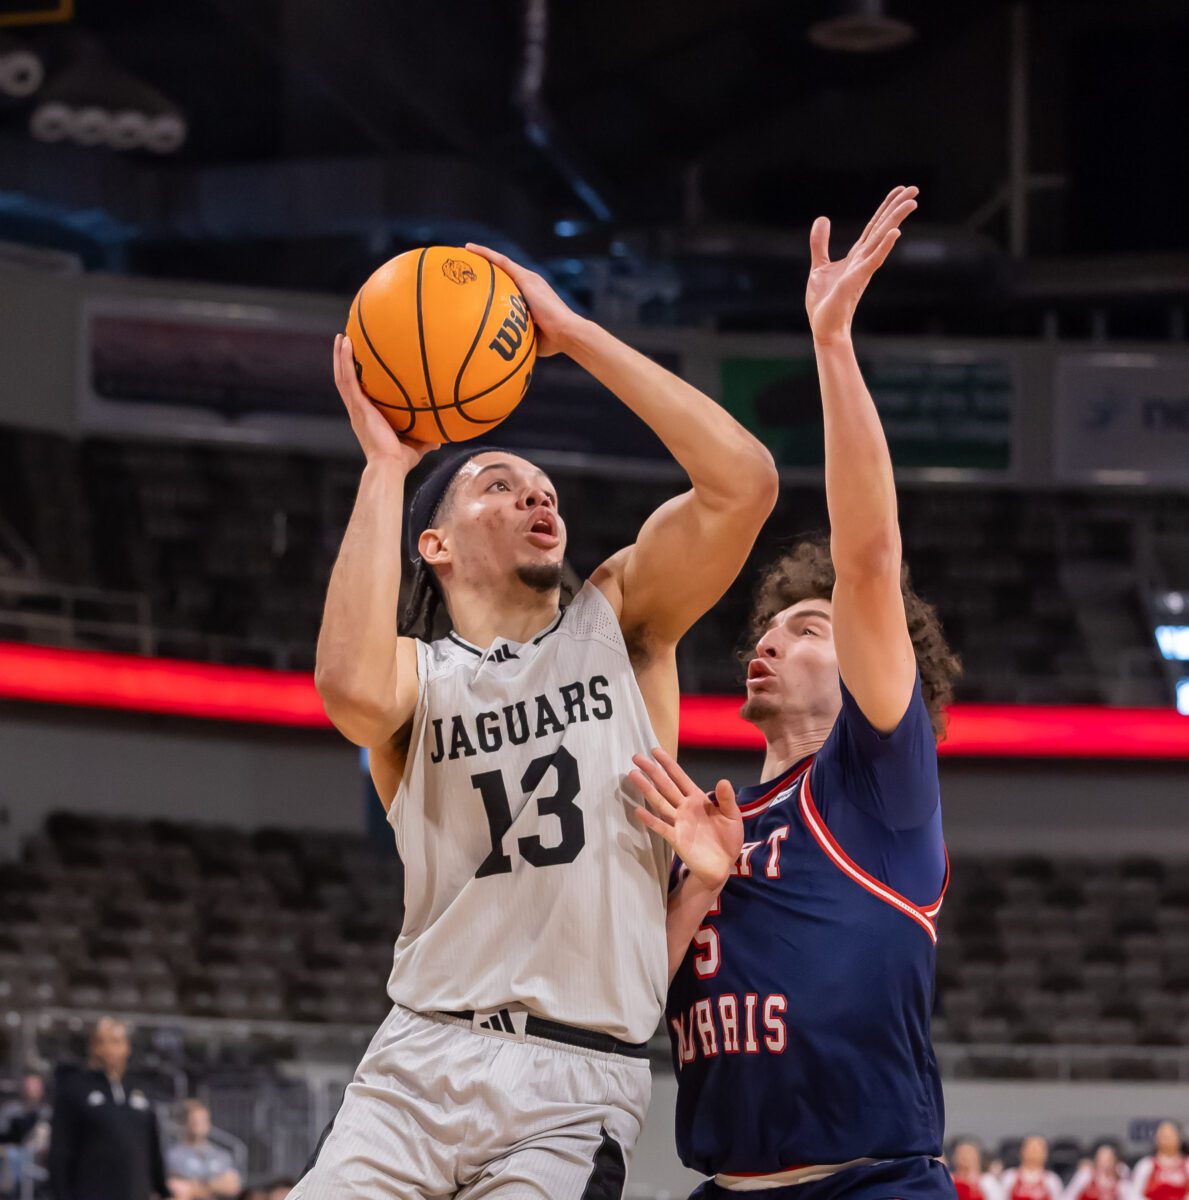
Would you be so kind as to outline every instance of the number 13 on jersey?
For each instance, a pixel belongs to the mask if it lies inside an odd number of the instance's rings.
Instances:
[[[583,812],[576,802],[580,789],[578,765],[572,754],[562,745],[554,753],[531,760],[520,781],[521,792],[531,795],[544,780],[550,768],[555,772],[556,789],[552,794],[535,797],[539,817],[557,817],[561,840],[548,846],[539,834],[521,836],[515,841],[519,856],[536,868],[573,862],[586,844],[586,836]],[[504,840],[513,823],[510,801],[502,770],[494,770],[471,776],[472,785],[480,792],[486,814],[493,847],[476,872],[476,878],[510,873],[513,869],[512,858],[504,847]]]

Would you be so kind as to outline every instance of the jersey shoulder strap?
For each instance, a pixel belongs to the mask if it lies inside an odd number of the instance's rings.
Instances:
[[[628,653],[617,616],[611,604],[596,585],[588,579],[566,610],[557,631],[577,640],[591,640],[599,642],[614,650],[627,659]]]
[[[480,652],[451,633],[430,643],[418,640],[417,645],[420,674],[420,688],[423,695],[426,682],[467,666],[474,666],[481,656]]]

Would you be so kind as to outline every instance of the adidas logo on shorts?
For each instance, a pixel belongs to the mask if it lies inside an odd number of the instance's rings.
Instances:
[[[507,1008],[502,1009],[486,1012],[475,1012],[471,1022],[473,1030],[485,1035],[520,1041],[525,1041],[528,1012],[522,1011],[514,1012]]]

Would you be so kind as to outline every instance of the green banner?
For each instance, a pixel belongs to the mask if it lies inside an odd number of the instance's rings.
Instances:
[[[864,375],[880,415],[896,467],[904,468],[939,468],[1008,471],[1012,465],[1012,419],[1015,392],[1010,361],[1003,357],[957,361],[922,356],[878,355],[861,361]],[[814,358],[807,356],[799,358],[723,358],[721,395],[724,406],[769,447],[780,467],[820,467],[823,463],[823,429],[820,394]]]

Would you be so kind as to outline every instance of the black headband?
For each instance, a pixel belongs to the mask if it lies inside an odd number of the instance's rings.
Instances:
[[[463,451],[459,451],[437,462],[415,492],[409,504],[405,522],[406,550],[410,561],[415,564],[421,560],[418,545],[421,534],[427,529],[432,528],[443,499],[451,484],[464,465],[480,454],[492,452],[503,452],[502,448],[483,445]]]

